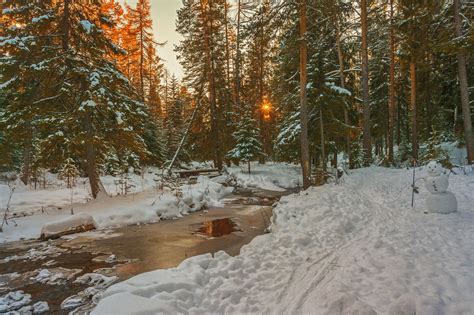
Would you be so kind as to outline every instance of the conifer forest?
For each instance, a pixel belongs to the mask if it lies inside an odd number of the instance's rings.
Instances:
[[[414,314],[467,314],[472,312],[473,251],[474,157],[474,0],[1,0],[0,5],[0,261],[0,313],[10,311],[39,313],[77,310],[95,314],[219,313],[330,314]],[[97,229],[101,237],[130,233],[130,226],[144,224],[141,234],[163,220],[174,219],[196,230],[192,212],[208,217],[215,209],[233,209],[228,221],[204,225],[203,230],[232,229],[228,237],[245,237],[236,252],[226,250],[228,245],[207,245],[198,250],[185,249],[178,260],[160,264],[129,251],[121,256],[120,247],[106,247],[111,253],[109,264],[142,261],[135,274],[81,272],[74,283],[84,289],[93,284],[95,294],[72,292],[69,284],[64,297],[57,306],[51,297],[28,292],[28,286],[10,287],[4,275],[17,271],[9,260],[38,258],[11,253],[1,244],[29,239],[56,239],[44,247],[60,256],[69,240],[63,235]],[[253,227],[229,200],[261,207],[255,215],[263,226]],[[129,285],[127,279],[142,272],[173,267],[193,255],[196,262],[162,274],[157,270]],[[57,285],[52,267],[33,275],[45,286]],[[419,284],[392,285],[411,272],[420,277]],[[183,288],[167,279],[182,269]],[[436,295],[430,300],[416,294],[427,287]],[[264,291],[274,284],[280,291],[278,298]],[[190,278],[200,272],[206,273],[206,284]],[[263,267],[251,265],[260,260],[268,262],[268,278]],[[432,280],[429,271],[452,280]],[[295,271],[302,260],[316,263]],[[229,294],[220,282],[233,281]],[[374,265],[390,265],[386,274]],[[413,270],[426,263],[426,273]],[[135,292],[141,285],[147,299]],[[280,255],[275,265],[270,263],[272,255]],[[386,298],[381,287],[395,294]],[[333,282],[321,274],[334,273]],[[447,214],[435,220],[432,212]],[[390,231],[390,222],[402,229]],[[265,234],[243,248],[258,234]],[[208,240],[221,241],[213,233]],[[303,269],[312,274],[306,278],[301,273]],[[434,174],[444,179],[435,183]],[[182,248],[169,250],[176,255]],[[434,242],[446,239],[445,245]]]
[[[83,174],[90,178],[93,196],[99,191],[99,174],[113,174],[145,165],[162,166],[170,162],[186,132],[187,136],[177,157],[178,161],[211,160],[216,168],[250,160],[302,162],[305,179],[325,171],[327,163],[337,164],[337,156],[342,153],[349,168],[357,168],[372,163],[397,166],[425,159],[433,153],[426,149],[429,144],[455,139],[467,147],[468,161],[474,160],[472,128],[472,96],[474,37],[471,23],[474,13],[471,1],[385,1],[230,1],[219,0],[185,1],[177,14],[176,30],[183,38],[174,49],[184,70],[183,78],[177,79],[163,64],[156,48],[167,43],[155,42],[150,11],[150,1],[140,1],[134,6],[112,1],[7,1],[2,2],[1,33],[1,131],[0,135],[1,165],[3,170],[19,170],[25,183],[35,177],[39,169],[58,170],[71,158]]]

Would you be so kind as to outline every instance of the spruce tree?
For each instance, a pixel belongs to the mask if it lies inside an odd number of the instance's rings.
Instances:
[[[76,164],[74,160],[71,158],[67,158],[64,163],[58,175],[58,178],[63,180],[66,184],[67,188],[72,188],[75,184],[77,177],[79,177],[80,173],[75,164]]]
[[[127,78],[105,57],[122,52],[105,35],[102,28],[105,18],[101,10],[101,1],[64,1],[41,1],[24,5],[22,1],[12,1],[3,6],[3,12],[21,26],[14,28],[7,28],[0,44],[8,53],[3,57],[1,66],[5,67],[6,95],[9,101],[4,115],[9,129],[23,130],[22,139],[32,141],[28,137],[28,130],[34,129],[38,139],[39,160],[42,165],[52,168],[58,168],[69,156],[79,161],[90,182],[92,195],[95,199],[102,188],[99,177],[99,166],[103,161],[106,153],[112,150],[120,152],[126,149],[143,157],[147,154],[142,136],[144,120],[148,117],[146,109]]]
[[[233,133],[234,138],[236,143],[235,147],[228,152],[227,156],[232,159],[240,160],[246,162],[248,166],[248,172],[251,173],[250,164],[251,161],[257,159],[262,155],[264,155],[263,148],[260,138],[257,121],[253,118],[250,111],[247,111],[244,115],[241,120],[238,124],[237,131]]]

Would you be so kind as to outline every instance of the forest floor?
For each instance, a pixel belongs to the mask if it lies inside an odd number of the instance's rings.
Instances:
[[[353,171],[342,179],[339,185],[328,184],[282,198],[273,212],[271,233],[256,237],[251,243],[243,247],[239,255],[233,257],[222,251],[189,258],[176,267],[148,272],[111,286],[104,292],[93,314],[219,313],[296,314],[471,314],[474,307],[474,171],[450,175],[450,190],[456,194],[459,211],[448,214],[426,213],[425,201],[429,193],[421,184],[420,194],[415,195],[415,207],[411,208],[411,190],[412,170],[371,167]],[[425,176],[425,170],[418,169],[418,176]]]

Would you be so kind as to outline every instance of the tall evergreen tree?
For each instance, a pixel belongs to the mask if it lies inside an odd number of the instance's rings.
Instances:
[[[256,128],[257,122],[252,116],[251,110],[246,110],[244,115],[241,119],[238,125],[237,130],[233,135],[235,138],[236,143],[235,147],[231,150],[227,154],[229,158],[247,162],[248,172],[249,174],[251,171],[251,161],[257,159],[264,154],[262,144],[259,139],[260,137],[258,128]]]
[[[23,128],[18,125],[18,121],[27,121],[37,131],[39,163],[47,167],[58,168],[68,156],[78,160],[89,179],[92,195],[95,199],[99,193],[103,189],[99,178],[100,166],[107,152],[111,150],[145,157],[146,149],[142,138],[143,124],[148,115],[130,83],[105,56],[112,54],[120,54],[119,50],[105,35],[102,28],[104,20],[100,1],[43,1],[38,4],[24,4],[20,1],[13,1],[3,6],[3,13],[8,15],[21,26],[14,29],[8,28],[0,44],[7,52],[8,62],[2,62],[5,82],[9,82],[6,92],[9,101],[4,116],[9,129]],[[26,119],[19,119],[23,114]],[[22,137],[27,140],[28,135]]]

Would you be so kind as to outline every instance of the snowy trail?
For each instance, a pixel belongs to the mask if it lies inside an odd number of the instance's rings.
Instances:
[[[459,212],[447,215],[423,214],[426,192],[422,186],[414,210],[411,206],[410,170],[395,170],[379,168],[357,170],[342,186],[328,185],[310,189],[297,195],[284,197],[274,212],[272,233],[257,238],[242,250],[238,257],[230,257],[223,253],[192,258],[184,262],[177,269],[160,270],[138,276],[109,288],[95,311],[96,315],[124,309],[133,313],[134,309],[126,306],[135,304],[145,298],[147,305],[145,312],[152,314],[162,311],[201,313],[325,314],[343,314],[357,312],[368,314],[470,314],[474,308],[474,192],[473,176],[451,176],[451,188],[458,196]]]

